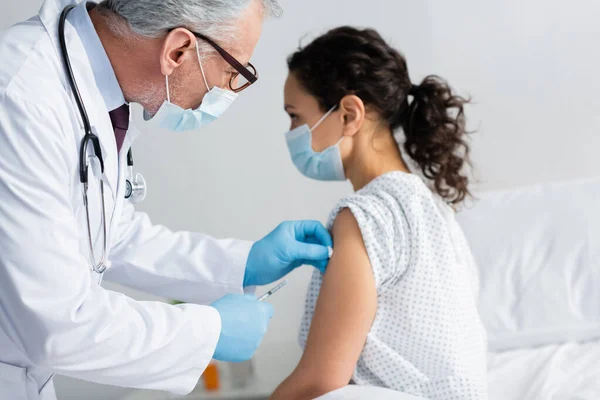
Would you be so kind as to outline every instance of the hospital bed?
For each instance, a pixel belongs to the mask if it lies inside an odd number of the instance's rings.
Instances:
[[[490,352],[488,364],[490,400],[600,400],[600,178],[562,183],[546,184],[525,188],[485,193],[459,214],[459,221],[470,243],[479,268],[481,292],[477,303],[488,334]],[[256,361],[261,372],[250,388],[207,396],[199,392],[186,399],[243,399],[262,400],[294,366],[300,355],[295,343],[289,341],[267,351],[259,351]],[[347,388],[320,400],[344,400],[369,398],[385,400],[407,400],[413,397],[370,389]],[[162,394],[136,393],[127,400],[165,400],[175,398]],[[274,362],[273,353],[282,356]]]
[[[459,220],[468,238],[478,265],[481,287],[478,306],[488,334],[490,352],[488,364],[490,400],[600,400],[600,178],[561,183],[545,184],[526,188],[485,193],[468,209],[459,214]]]

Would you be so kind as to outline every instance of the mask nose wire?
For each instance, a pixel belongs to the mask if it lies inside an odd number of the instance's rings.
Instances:
[[[211,90],[208,84],[203,66],[200,55],[198,43],[198,40],[196,40],[196,50],[197,56],[199,63],[203,79],[206,87],[209,92]]]

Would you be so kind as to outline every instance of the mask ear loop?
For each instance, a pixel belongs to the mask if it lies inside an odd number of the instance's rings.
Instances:
[[[311,132],[315,130],[330,114],[336,110],[338,106],[336,105],[335,105],[311,128],[310,129]]]
[[[167,99],[168,103],[171,103],[170,96],[169,88],[169,84],[168,75],[165,75],[166,83],[166,89]]]
[[[336,110],[338,106],[336,105],[335,105],[314,125],[312,129],[310,129],[311,133],[330,115]],[[342,135],[342,136],[332,147],[338,146],[344,139],[345,138],[343,134]]]
[[[197,56],[201,70],[201,71],[205,85],[208,91],[210,91],[211,90],[208,84],[204,70],[201,59],[199,50],[198,41],[197,39],[196,42],[196,48]]]

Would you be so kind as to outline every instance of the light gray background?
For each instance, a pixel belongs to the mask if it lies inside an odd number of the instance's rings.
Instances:
[[[149,128],[135,145],[136,169],[143,173],[149,184],[149,197],[140,208],[150,213],[154,221],[178,229],[200,230],[217,236],[258,239],[282,220],[306,218],[325,220],[335,201],[350,191],[350,185],[312,182],[299,175],[290,162],[282,135],[289,125],[282,108],[282,88],[286,73],[285,58],[305,36],[304,42],[331,27],[343,24],[375,27],[407,56],[413,82],[431,73],[442,75],[463,94],[473,96],[475,103],[469,110],[471,128],[479,130],[473,137],[473,155],[480,188],[501,188],[540,182],[598,175],[600,164],[597,152],[600,147],[599,51],[600,27],[596,19],[600,11],[600,3],[593,0],[560,1],[556,0],[501,0],[483,2],[475,0],[438,1],[376,0],[282,0],[284,17],[266,24],[264,34],[253,59],[261,74],[260,82],[241,95],[228,114],[213,126],[193,134],[173,134]],[[279,341],[294,341],[302,309],[303,297],[310,270],[294,272],[289,286],[272,299],[277,311],[261,351],[267,351]],[[61,400],[85,398],[89,400],[117,398],[122,389],[100,387],[60,377],[57,384]],[[1,29],[35,14],[41,5],[41,0],[2,0]],[[150,297],[127,291],[140,299]]]

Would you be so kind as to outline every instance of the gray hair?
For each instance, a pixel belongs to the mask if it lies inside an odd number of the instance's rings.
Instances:
[[[173,28],[184,27],[201,33],[215,40],[224,41],[235,39],[236,25],[243,13],[254,0],[105,0],[98,6],[100,11],[111,11],[126,20],[128,27],[135,33],[143,37],[154,38],[160,37]],[[268,18],[277,17],[282,13],[277,0],[257,0],[262,2],[264,16]],[[115,31],[123,33],[123,27],[116,23],[113,27]]]

